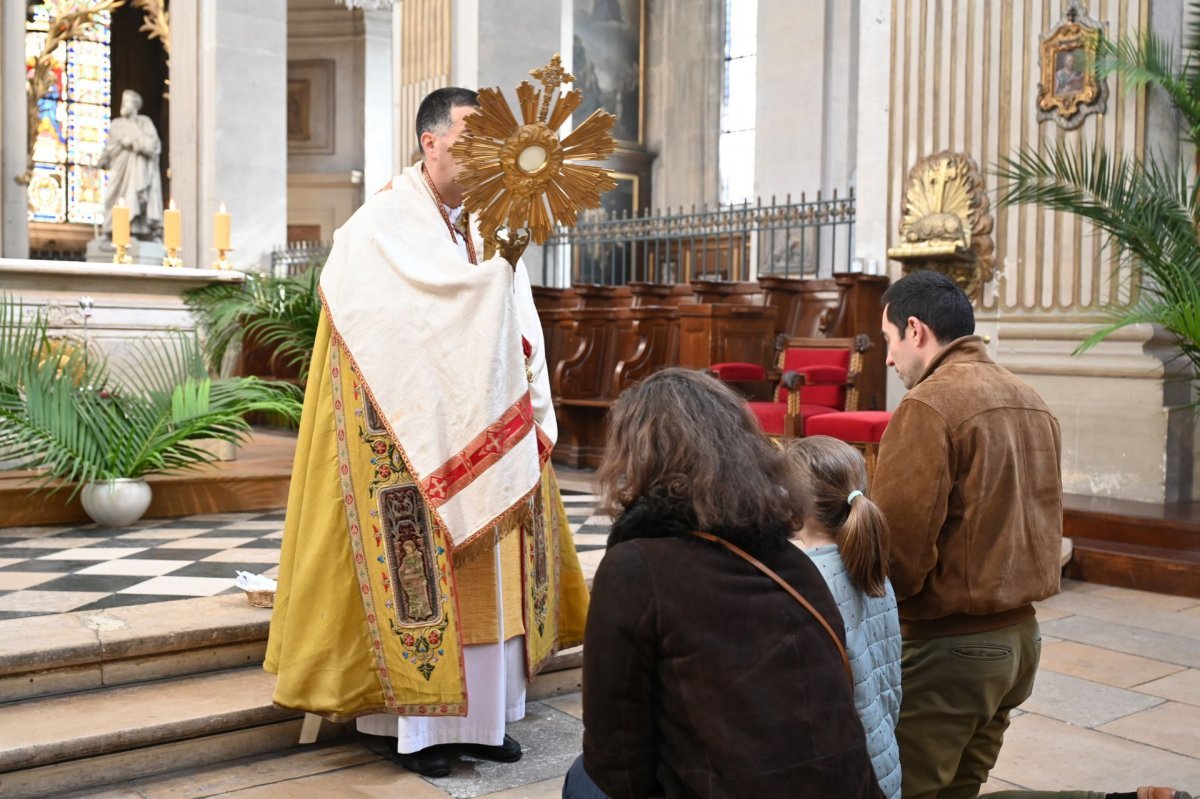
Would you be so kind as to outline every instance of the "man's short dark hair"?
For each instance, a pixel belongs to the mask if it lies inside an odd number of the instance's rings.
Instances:
[[[444,133],[453,122],[452,109],[458,107],[478,107],[477,91],[459,87],[445,87],[433,91],[422,100],[417,113],[415,127],[418,143],[424,132],[431,132],[437,135]]]
[[[909,317],[915,317],[930,328],[938,342],[944,345],[958,338],[973,334],[975,329],[975,320],[972,306],[965,293],[949,278],[938,272],[930,270],[920,270],[903,277],[888,288],[882,298],[888,321],[902,333]]]

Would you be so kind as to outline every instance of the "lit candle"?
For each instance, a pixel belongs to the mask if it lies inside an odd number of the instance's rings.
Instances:
[[[114,246],[130,246],[130,233],[131,209],[125,205],[122,197],[112,209],[112,242]]]
[[[214,247],[218,250],[230,250],[230,235],[231,215],[227,212],[223,202],[214,216]]]
[[[163,224],[164,242],[164,247],[170,250],[178,250],[181,245],[181,214],[172,198],[168,208],[164,212]]]

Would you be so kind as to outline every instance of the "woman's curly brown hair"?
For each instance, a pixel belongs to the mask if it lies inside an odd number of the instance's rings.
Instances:
[[[623,393],[610,411],[604,457],[598,475],[604,508],[615,517],[643,496],[676,501],[692,509],[697,527],[760,551],[775,549],[787,541],[794,526],[804,518],[804,503],[798,482],[783,453],[763,435],[743,400],[720,382],[702,372],[670,367],[651,376]]]

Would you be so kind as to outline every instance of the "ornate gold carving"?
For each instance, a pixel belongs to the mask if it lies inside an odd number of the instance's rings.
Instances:
[[[906,183],[904,211],[900,229],[901,244],[887,250],[888,257],[901,262],[905,273],[921,269],[931,269],[948,274],[972,299],[977,298],[982,284],[992,280],[994,247],[991,237],[993,219],[987,212],[988,204],[977,165],[968,155],[944,151],[920,160],[909,172]]]
[[[1103,113],[1106,109],[1107,83],[1097,79],[1095,63],[1103,26],[1083,13],[1077,0],[1073,0],[1065,16],[1054,28],[1040,36],[1040,80],[1038,88],[1038,117],[1040,121],[1051,119],[1064,129],[1078,128],[1090,113]]]
[[[544,86],[540,91],[524,80],[516,90],[522,120],[520,125],[499,88],[479,90],[479,110],[466,118],[466,129],[450,151],[463,169],[456,181],[465,189],[464,205],[477,216],[486,244],[506,255],[521,237],[510,232],[511,244],[496,237],[501,226],[511,231],[527,228],[526,236],[541,244],[547,239],[554,224],[574,225],[581,209],[600,207],[600,194],[617,186],[605,168],[569,163],[576,160],[601,160],[616,149],[611,133],[616,117],[599,109],[560,142],[556,132],[583,99],[579,88],[554,96],[559,87],[575,79],[562,68],[558,53],[546,66],[529,72]]]

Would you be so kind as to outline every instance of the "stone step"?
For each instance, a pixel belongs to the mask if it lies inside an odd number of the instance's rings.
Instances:
[[[271,702],[275,678],[261,669],[271,610],[251,607],[241,594],[9,620],[0,624],[0,797],[39,797],[292,748],[300,738],[303,714],[276,708]],[[557,654],[528,689],[531,702],[580,690],[581,683],[581,647]],[[322,723],[320,740],[345,735],[354,726]]]
[[[41,797],[272,752],[282,752],[296,746],[301,732],[301,714],[276,708],[269,702],[275,679],[257,666],[11,703],[3,707],[4,726],[0,727],[0,798],[19,799]],[[557,656],[529,687],[528,697],[531,702],[580,691],[582,680],[579,648]],[[321,742],[351,734],[354,724],[321,723]]]
[[[2,706],[4,723],[0,728],[0,797],[45,796],[79,788],[257,753],[278,750],[296,744],[301,714],[276,708],[271,702],[274,677],[257,666],[26,700]],[[342,728],[335,726],[327,734],[334,734]]]
[[[1065,571],[1065,575],[1076,580],[1187,597],[1200,597],[1200,548],[1180,549],[1080,537],[1075,537],[1072,559]]]
[[[101,611],[85,611],[0,621],[0,699],[7,702],[260,664],[264,656],[271,610],[252,607],[241,594],[120,607]],[[8,710],[0,703],[0,713]]]

